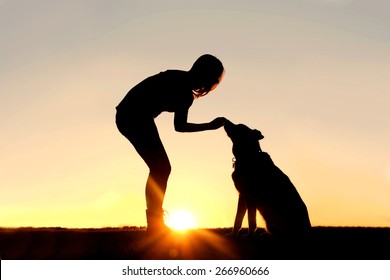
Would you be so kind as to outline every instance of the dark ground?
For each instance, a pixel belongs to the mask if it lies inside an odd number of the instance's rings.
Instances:
[[[0,259],[25,260],[41,259],[46,260],[56,259],[61,260],[71,259],[76,260],[93,259],[113,260],[150,259],[201,259],[259,259],[276,260],[285,259],[308,260],[390,260],[390,228],[336,227],[314,227],[311,237],[303,242],[283,242],[267,237],[251,239],[236,239],[225,237],[226,233],[230,232],[230,228],[218,229],[200,229],[189,231],[185,233],[173,233],[157,238],[148,237],[144,229],[140,228],[124,227],[126,228],[80,229],[48,228],[0,228]]]

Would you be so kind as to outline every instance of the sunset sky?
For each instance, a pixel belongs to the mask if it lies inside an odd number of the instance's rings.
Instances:
[[[226,73],[219,87],[211,94],[195,101],[189,113],[189,122],[207,122],[220,115],[260,130],[265,137],[260,145],[290,178],[306,203],[313,226],[390,226],[390,2],[385,0],[268,0],[216,0],[176,1],[164,0],[82,0],[57,1],[0,0],[0,152],[0,227],[34,226],[89,227],[146,225],[144,191],[148,169],[128,141],[118,132],[114,122],[115,108],[130,88],[146,77],[167,69],[188,70],[200,55],[210,52],[224,63]],[[232,227],[236,209],[237,194],[230,176],[232,169],[231,143],[223,129],[196,133],[178,133],[173,130],[173,114],[164,113],[155,120],[173,167],[163,207],[169,212],[184,210],[193,213],[199,227]]]

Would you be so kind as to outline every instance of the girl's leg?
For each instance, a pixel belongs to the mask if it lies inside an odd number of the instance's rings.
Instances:
[[[145,155],[143,150],[139,152],[140,156],[144,159],[148,166],[150,171],[146,184],[145,195],[146,199],[146,203],[147,209],[152,211],[156,210],[160,211],[163,206],[163,201],[165,196],[167,185],[168,178],[170,174],[171,168],[170,162],[161,143],[161,149],[156,149],[153,156]]]
[[[154,122],[143,128],[143,132],[135,139],[131,141],[139,154],[147,164],[150,172],[147,180],[145,192],[147,209],[152,210],[161,210],[166,190],[168,178],[171,171],[171,166],[167,155],[158,133],[158,132]]]
[[[142,124],[139,123],[131,129],[125,128],[127,129],[120,128],[121,133],[132,143],[136,150],[146,163],[148,165],[150,172],[146,184],[145,192],[148,224],[148,228],[153,227],[161,227],[163,224],[163,212],[162,208],[168,180],[171,170],[171,166],[167,155],[158,133],[158,131],[153,119],[147,121],[143,121]]]

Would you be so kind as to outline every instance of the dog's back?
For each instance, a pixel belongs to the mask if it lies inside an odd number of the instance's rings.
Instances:
[[[274,233],[293,232],[298,234],[306,232],[311,226],[307,208],[300,196],[297,190],[287,175],[274,164],[269,154],[263,152],[259,155],[261,163],[258,166],[258,176],[257,181],[252,185],[255,189],[253,192],[256,198],[257,206],[264,217],[269,231]]]

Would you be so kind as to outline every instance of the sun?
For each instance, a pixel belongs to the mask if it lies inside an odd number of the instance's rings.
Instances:
[[[185,210],[177,210],[172,212],[171,212],[167,218],[166,223],[170,228],[174,230],[178,230],[182,231],[196,227],[196,221],[192,213],[189,212]]]

